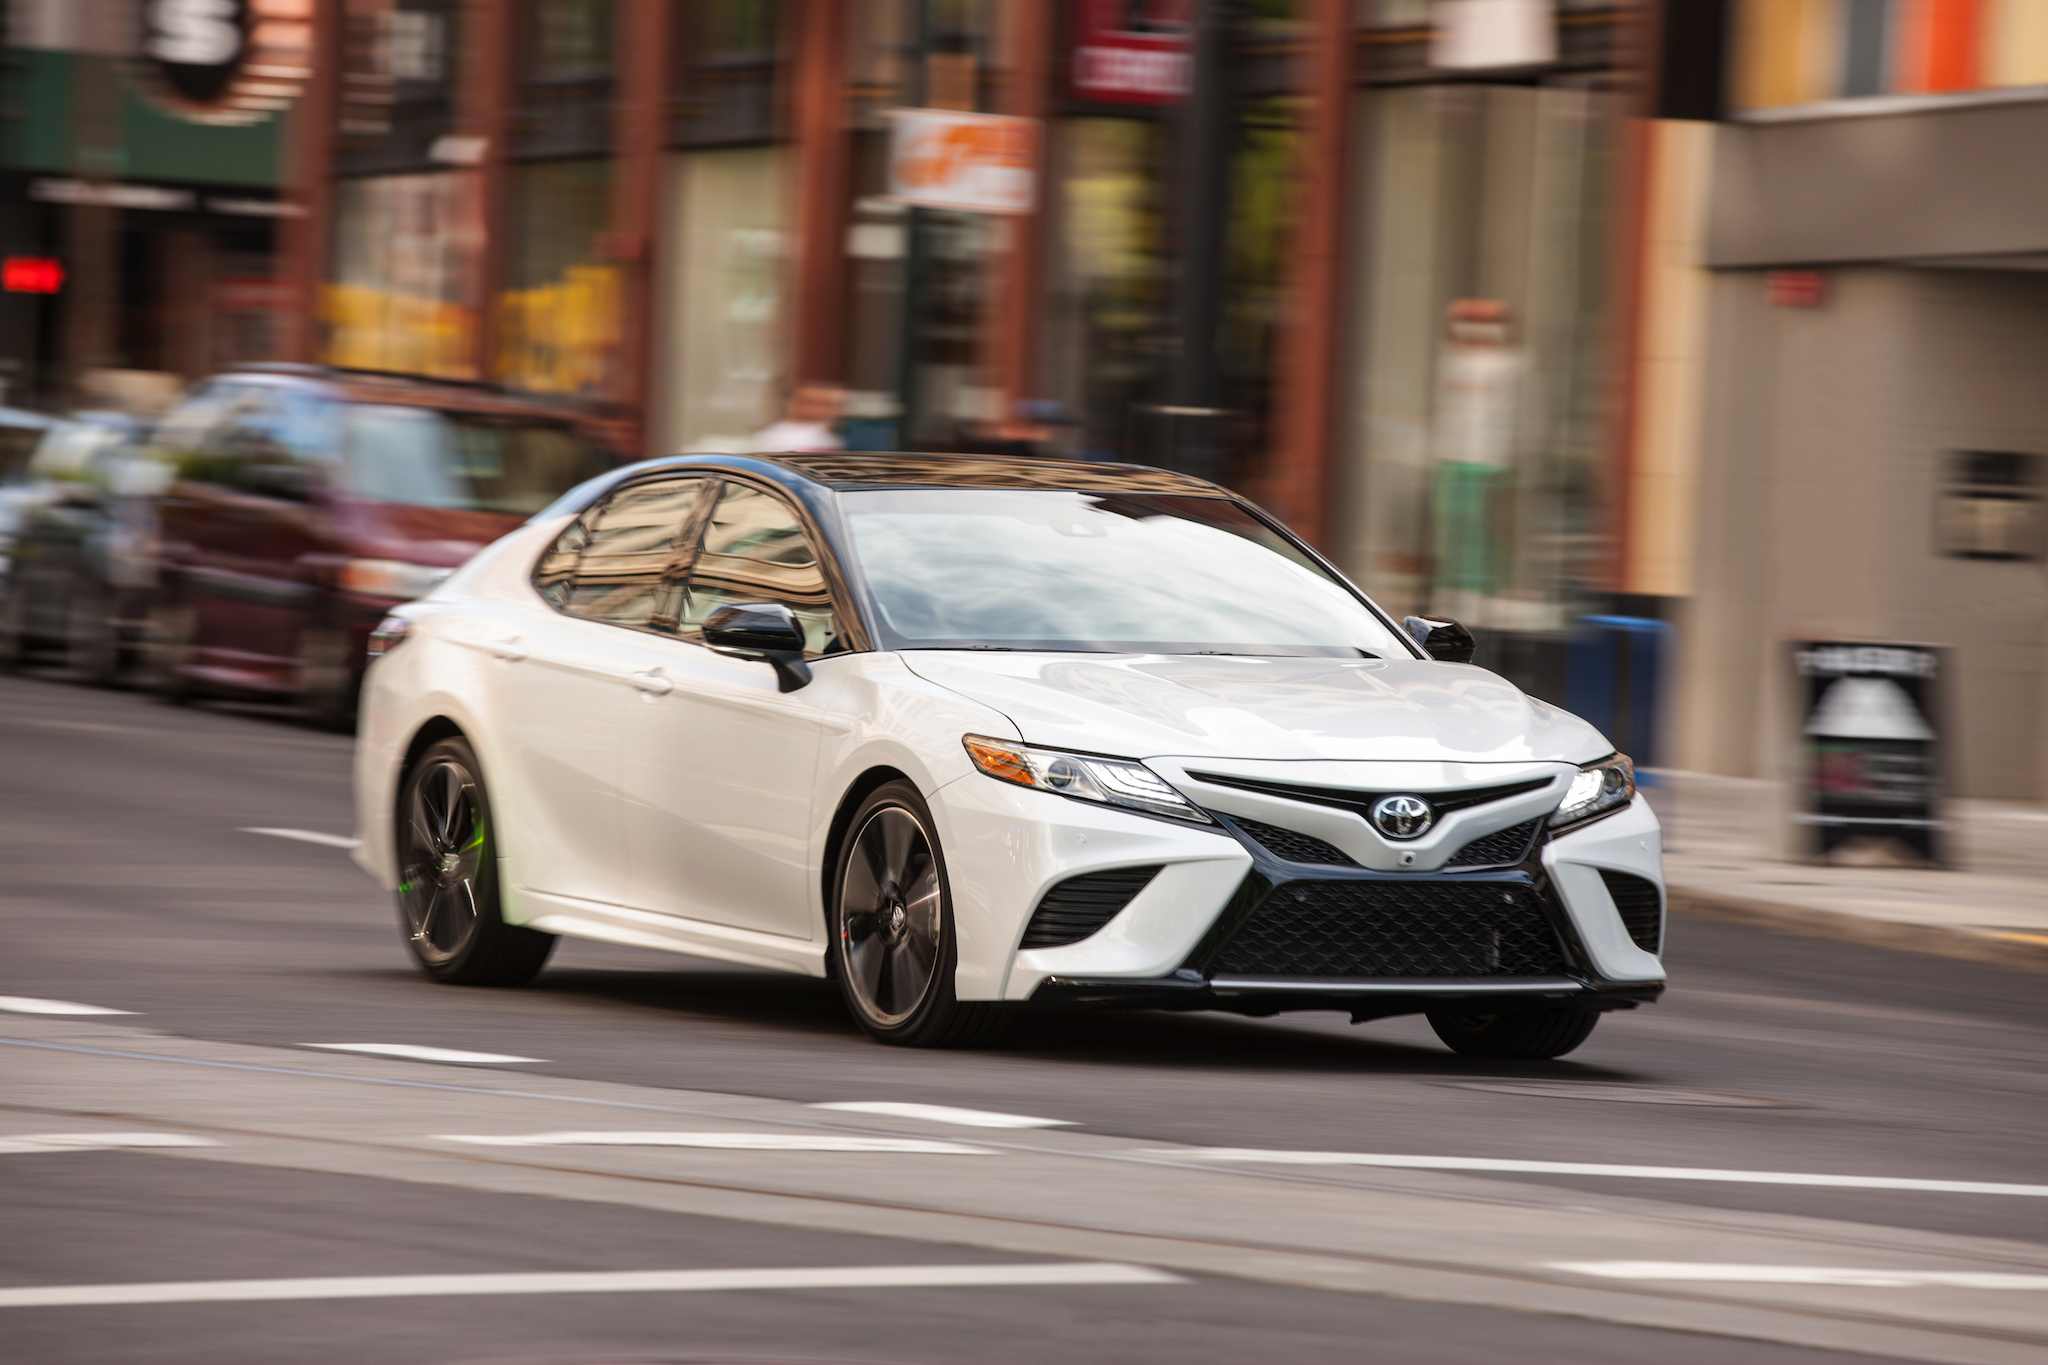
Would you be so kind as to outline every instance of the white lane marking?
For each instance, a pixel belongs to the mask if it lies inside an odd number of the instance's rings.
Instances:
[[[1220,1148],[1152,1148],[1150,1155],[1219,1161],[1306,1165],[1352,1165],[1376,1167],[1554,1174],[1613,1177],[2039,1197],[2048,1196],[2048,1185],[1675,1167],[1411,1155]]]
[[[819,1102],[808,1106],[819,1109],[917,1119],[960,1126],[1022,1129],[1072,1125],[1072,1121],[1042,1118],[998,1112],[910,1102],[874,1101]]]
[[[1600,1277],[1639,1280],[1801,1284],[1864,1287],[1934,1287],[2012,1290],[2048,1290],[2048,1274],[1938,1271],[1774,1265],[1713,1264],[1621,1261],[1617,1262],[1552,1262],[1549,1268]]]
[[[0,1308],[465,1295],[719,1291],[723,1290],[1183,1284],[1182,1277],[1148,1267],[1115,1263],[1077,1262],[987,1265],[922,1265],[795,1268],[370,1276],[21,1287],[0,1289]]]
[[[528,1057],[397,1043],[390,1044],[372,1043],[338,1044],[304,1044],[319,1049],[388,1056],[427,1061],[485,1064],[535,1063],[546,1060]]]
[[[135,1012],[66,1001],[16,996],[0,996],[0,1011],[28,1014],[53,1015],[127,1015]]]
[[[105,1132],[99,1133],[45,1134],[0,1134],[0,1154],[147,1148],[175,1148],[218,1146],[212,1139],[183,1134],[146,1132]]]
[[[902,1153],[959,1155],[995,1155],[988,1149],[930,1139],[831,1134],[727,1132],[630,1132],[574,1131],[511,1135],[439,1135],[439,1140],[491,1146],[650,1146],[740,1150]]]
[[[258,827],[244,827],[239,831],[353,851],[361,841],[353,837],[334,835],[321,832],[284,828]]]

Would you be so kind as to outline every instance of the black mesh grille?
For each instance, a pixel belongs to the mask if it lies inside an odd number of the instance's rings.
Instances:
[[[1247,835],[1277,857],[1297,864],[1357,866],[1355,860],[1333,845],[1313,836],[1233,815],[1232,822]]]
[[[1661,952],[1661,898],[1656,884],[1643,877],[1602,868],[1600,874],[1630,936],[1637,946],[1650,953],[1657,954]]]
[[[1092,935],[1111,919],[1160,871],[1160,866],[1155,865],[1084,874],[1061,882],[1046,893],[1027,926],[1020,945],[1024,949],[1046,948],[1078,942]]]
[[[1511,865],[1521,861],[1540,823],[1540,819],[1532,819],[1516,826],[1474,839],[1463,846],[1445,865],[1452,867]]]
[[[1289,883],[1278,887],[1221,949],[1212,970],[1232,974],[1320,977],[1505,977],[1562,975],[1567,969],[1557,938],[1530,888],[1514,883],[1470,881],[1344,881]]]

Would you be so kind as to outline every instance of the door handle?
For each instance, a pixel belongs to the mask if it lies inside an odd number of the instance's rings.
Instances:
[[[500,660],[509,663],[514,663],[522,661],[529,657],[529,651],[522,645],[516,636],[489,642],[487,648]]]
[[[670,693],[674,687],[673,682],[657,672],[636,672],[628,675],[628,679],[642,692],[651,696],[661,696]]]

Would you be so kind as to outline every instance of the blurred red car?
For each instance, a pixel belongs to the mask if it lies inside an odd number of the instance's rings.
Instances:
[[[195,388],[159,425],[149,454],[158,469],[156,582],[143,632],[145,677],[174,700],[201,691],[293,698],[319,721],[339,726],[351,721],[371,631],[390,606],[421,596],[466,559],[577,484],[616,465],[564,414],[483,387],[281,364],[222,374]]]

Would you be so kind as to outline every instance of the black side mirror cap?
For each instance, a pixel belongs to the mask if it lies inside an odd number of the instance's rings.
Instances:
[[[805,633],[788,606],[778,603],[733,603],[715,609],[705,620],[702,627],[704,643],[719,652],[766,660],[774,670],[780,691],[787,693],[809,684],[813,675],[804,659]]]
[[[1404,628],[1431,658],[1444,662],[1471,663],[1476,649],[1476,641],[1470,629],[1455,620],[1411,615],[1404,619]]]

